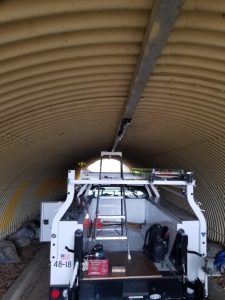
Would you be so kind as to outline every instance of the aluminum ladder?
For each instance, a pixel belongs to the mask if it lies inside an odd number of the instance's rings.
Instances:
[[[109,197],[105,196],[101,196],[100,191],[101,193],[101,185],[99,185],[98,188],[95,217],[94,232],[94,244],[97,241],[116,240],[123,240],[127,242],[127,247],[128,259],[132,259],[131,258],[128,235],[127,214],[126,202],[125,195],[125,190],[124,185],[120,185],[120,196],[113,196]],[[101,203],[103,202],[112,200],[113,199],[120,200],[120,214],[114,214],[106,215],[100,214]],[[102,178],[102,174],[103,158],[119,158],[120,164],[120,179],[124,179],[123,169],[122,152],[101,152],[100,168],[99,179],[100,181]],[[97,224],[100,219],[102,223],[102,228],[97,228]],[[118,226],[120,229],[118,230]],[[112,183],[113,185],[113,178]]]

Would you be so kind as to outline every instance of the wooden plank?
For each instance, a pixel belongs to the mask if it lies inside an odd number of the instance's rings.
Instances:
[[[88,276],[87,271],[83,272],[83,280],[100,280],[125,279],[138,278],[136,279],[145,278],[159,278],[163,276],[160,273],[156,268],[152,261],[150,261],[148,257],[141,252],[131,252],[132,259],[128,260],[127,256],[127,252],[108,252],[109,264],[109,274],[106,276]],[[112,272],[112,266],[121,266],[125,267],[125,272],[118,273]]]

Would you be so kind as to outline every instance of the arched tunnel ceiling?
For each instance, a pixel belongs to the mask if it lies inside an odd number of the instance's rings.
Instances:
[[[152,12],[154,1],[148,0],[91,0],[47,0],[43,1],[21,0],[6,0],[0,2],[0,119],[1,153],[0,160],[1,174],[0,178],[1,198],[0,202],[1,214],[0,236],[4,237],[38,210],[40,201],[55,199],[63,194],[62,179],[65,175],[65,170],[81,160],[89,161],[97,156],[101,150],[111,150],[117,130],[123,116],[129,91],[141,51],[147,25]],[[179,167],[194,171],[197,179],[196,197],[202,203],[206,211],[210,239],[219,242],[224,242],[224,204],[225,200],[224,177],[225,163],[224,159],[225,95],[225,0],[185,0],[174,25],[158,58],[133,115],[132,121],[119,145],[118,150],[122,150],[127,161],[142,166]]]

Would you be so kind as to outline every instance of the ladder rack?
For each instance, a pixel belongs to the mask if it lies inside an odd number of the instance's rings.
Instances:
[[[101,197],[101,186],[99,183],[98,187],[98,192],[97,197],[95,217],[94,228],[94,244],[96,241],[119,240],[127,240],[127,247],[128,259],[131,259],[129,243],[128,237],[127,214],[125,194],[124,185],[120,185],[120,191],[121,195],[115,197],[115,199],[119,200],[120,204],[120,214],[108,215],[104,215],[100,213],[101,207],[102,202],[109,201],[114,198],[114,196],[108,197]],[[123,181],[124,179],[123,169],[122,154],[121,152],[101,152],[100,168],[99,177],[99,181],[100,183],[102,179],[102,175],[103,159],[106,157],[110,158],[112,157],[118,157],[120,162],[120,177],[119,179]],[[103,229],[98,229],[97,226],[99,220],[102,220]],[[120,230],[116,229],[115,226],[120,227]],[[114,224],[109,223],[114,220]],[[117,223],[115,223],[115,220],[117,220]]]

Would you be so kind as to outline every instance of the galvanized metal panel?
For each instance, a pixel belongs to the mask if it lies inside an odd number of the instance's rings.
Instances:
[[[0,2],[0,134],[1,140],[0,159],[1,220],[5,226],[0,229],[0,236],[3,237],[17,228],[21,222],[27,219],[38,209],[40,201],[54,199],[65,192],[62,184],[67,168],[73,168],[79,160],[93,160],[103,150],[110,150],[117,129],[124,112],[125,103],[139,56],[144,35],[153,4],[152,0],[120,0],[110,1],[100,0],[90,1],[86,0],[44,1],[9,0]],[[121,144],[121,149],[128,161],[143,166],[156,166],[181,167],[194,171],[197,178],[196,196],[202,203],[205,209],[209,227],[209,237],[215,241],[224,243],[225,230],[224,221],[225,117],[225,41],[224,37],[225,25],[225,1],[213,0],[186,0],[179,16],[140,99],[132,121]],[[41,196],[40,190],[46,190]]]

